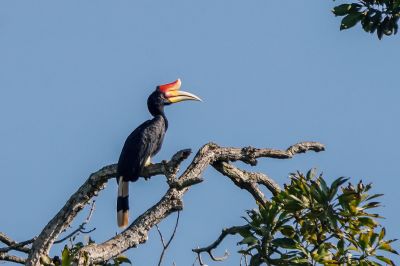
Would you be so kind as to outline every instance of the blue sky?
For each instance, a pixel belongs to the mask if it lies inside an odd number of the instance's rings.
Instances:
[[[288,161],[261,160],[254,170],[266,172],[281,184],[288,181],[288,172],[315,167],[331,180],[340,176],[351,176],[356,183],[361,178],[366,182],[374,182],[374,193],[384,193],[382,213],[387,219],[383,220],[390,238],[398,238],[400,177],[398,173],[400,142],[398,72],[398,36],[385,38],[381,41],[357,28],[339,33],[340,20],[329,13],[334,4],[330,1],[202,1],[171,0],[167,1],[20,1],[2,0],[0,4],[0,108],[1,125],[0,152],[2,218],[0,222],[0,230],[21,241],[36,235],[92,172],[117,160],[125,138],[136,126],[149,117],[146,105],[147,97],[157,85],[182,78],[182,89],[203,97],[204,103],[187,102],[168,107],[167,112],[170,124],[162,150],[154,160],[168,159],[175,151],[185,148],[196,150],[209,141],[228,146],[248,146],[282,148],[303,140],[320,141],[328,146],[325,153],[301,155]],[[212,243],[223,227],[241,224],[244,211],[255,207],[251,197],[209,168],[204,175],[205,181],[191,189],[184,198],[185,204],[177,234],[166,256],[164,265],[192,265],[195,257],[190,248]],[[115,213],[116,184],[112,181],[97,199],[96,210],[89,227],[97,227],[92,237],[98,242],[106,240],[117,232]],[[155,177],[148,181],[140,181],[131,185],[131,218],[135,217],[156,202],[168,188],[163,177]],[[152,231],[147,243],[127,253],[136,265],[156,265],[161,246],[156,232]],[[218,251],[222,254],[226,247],[232,254],[227,262],[212,265],[238,265],[236,238],[228,238]],[[174,215],[160,225],[164,232],[172,231]],[[61,253],[62,245],[53,247],[53,254]],[[79,224],[84,218],[85,211],[75,224]]]

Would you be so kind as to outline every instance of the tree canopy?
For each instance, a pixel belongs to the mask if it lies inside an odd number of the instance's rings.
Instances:
[[[341,21],[340,30],[345,30],[353,27],[360,22],[364,31],[372,34],[376,32],[378,38],[381,39],[385,35],[389,36],[397,33],[398,29],[398,22],[400,15],[400,0],[360,0],[360,1],[345,3],[337,6],[333,8],[332,12],[337,16],[343,17]]]
[[[341,187],[350,179],[343,177],[338,178],[329,186],[322,175],[316,177],[311,169],[306,175],[298,172],[290,175],[290,183],[270,201],[263,204],[258,204],[258,209],[248,211],[247,224],[236,231],[244,238],[238,243],[247,247],[239,251],[245,256],[250,256],[250,266],[263,265],[381,265],[382,262],[388,265],[395,265],[393,261],[381,253],[388,252],[399,255],[389,244],[396,240],[385,240],[386,229],[379,225],[378,219],[382,217],[375,213],[369,212],[379,207],[379,202],[373,201],[383,194],[368,194],[372,184],[364,185],[361,180],[356,187],[350,183],[345,187]]]

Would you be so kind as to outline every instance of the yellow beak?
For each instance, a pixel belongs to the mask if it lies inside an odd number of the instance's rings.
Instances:
[[[173,90],[175,91],[169,91],[164,94],[171,103],[175,103],[188,100],[203,101],[199,97],[191,93],[183,91]]]
[[[183,91],[180,91],[181,83],[181,81],[182,80],[178,79],[175,81],[167,84],[161,85],[158,86],[158,90],[162,92],[163,93],[170,103],[175,103],[188,100],[202,101],[199,97],[191,93]]]

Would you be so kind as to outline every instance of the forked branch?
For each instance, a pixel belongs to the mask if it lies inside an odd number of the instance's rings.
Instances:
[[[296,154],[311,151],[319,152],[324,150],[324,146],[316,142],[303,142],[290,146],[287,150],[259,149],[250,147],[238,148],[221,147],[213,143],[206,144],[199,150],[193,160],[184,172],[178,177],[179,166],[190,154],[190,150],[183,150],[178,152],[168,161],[151,165],[145,168],[141,176],[147,179],[156,175],[163,175],[167,177],[167,181],[170,187],[160,201],[150,208],[136,219],[127,229],[101,244],[90,244],[79,251],[74,259],[75,265],[95,264],[105,262],[131,248],[143,243],[147,240],[149,230],[171,214],[183,208],[182,196],[187,192],[189,187],[203,181],[202,174],[207,167],[211,165],[222,174],[228,177],[239,187],[248,190],[257,201],[263,202],[267,199],[258,186],[260,184],[268,188],[274,195],[280,190],[279,186],[270,178],[264,174],[247,172],[234,166],[229,162],[240,161],[255,166],[258,158],[267,158],[286,159],[291,158]],[[107,182],[116,175],[116,164],[104,167],[91,175],[87,180],[70,198],[63,207],[50,222],[46,225],[33,244],[25,265],[40,265],[41,258],[47,258],[51,247],[61,232],[68,227],[76,216],[92,198],[105,188]]]
[[[196,253],[199,259],[200,264],[203,264],[200,257],[201,253],[205,252],[208,253],[212,260],[216,261],[220,261],[224,260],[229,256],[228,252],[224,252],[226,253],[221,257],[215,257],[212,252],[214,249],[218,247],[220,243],[224,240],[226,236],[238,234],[240,232],[249,228],[249,225],[246,225],[242,226],[235,226],[228,228],[223,229],[219,237],[211,244],[210,245],[203,248],[197,247],[199,248],[193,249],[191,250]]]

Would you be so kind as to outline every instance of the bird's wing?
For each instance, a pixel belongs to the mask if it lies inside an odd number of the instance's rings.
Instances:
[[[128,137],[122,150],[118,164],[118,174],[124,176],[124,180],[129,181],[136,181],[138,178],[149,157],[153,156],[160,150],[165,132],[165,123],[163,119],[158,117],[145,122],[133,131]]]
[[[149,120],[144,123],[136,129],[130,134],[125,142],[124,146],[121,153],[118,164],[118,174],[124,177],[124,180],[129,181],[136,181],[138,178],[143,168],[146,161],[152,152],[154,143],[149,136],[148,132],[149,128]]]

